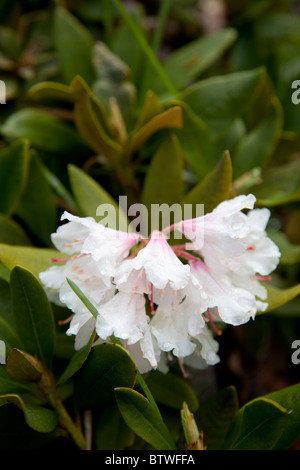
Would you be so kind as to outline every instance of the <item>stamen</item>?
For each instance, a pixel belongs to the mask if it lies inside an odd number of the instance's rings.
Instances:
[[[268,282],[272,280],[272,276],[266,276],[252,275],[251,278],[256,280],[261,281]]]
[[[74,316],[76,314],[72,314],[72,315],[64,320],[59,320],[58,323],[60,325],[64,325],[70,322]]]
[[[188,373],[185,371],[182,360],[181,358],[178,358],[178,363],[183,376],[183,377],[187,379],[188,377]]]
[[[249,251],[251,251],[255,250],[255,246],[251,246],[247,247],[248,252]]]
[[[217,328],[213,321],[212,316],[209,309],[207,309],[207,312],[206,312],[210,323],[212,327],[216,334],[220,336],[221,334],[222,336],[222,331]]]
[[[153,315],[155,312],[154,304],[153,295],[153,285],[151,282],[151,287],[150,302],[151,314]]]
[[[175,253],[179,256],[188,260],[195,261],[200,261],[199,257],[198,259],[197,257],[185,252],[185,251],[178,250],[174,250]]]
[[[74,255],[70,257],[64,258],[54,258],[50,261],[55,262],[64,262],[72,260],[88,255],[84,253],[79,255]]]

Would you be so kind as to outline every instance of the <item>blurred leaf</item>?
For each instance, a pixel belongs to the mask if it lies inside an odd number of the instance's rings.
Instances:
[[[115,209],[116,215],[117,229],[119,226],[124,228],[128,226],[127,216],[112,197],[90,176],[87,173],[73,165],[68,166],[71,187],[78,206],[83,216],[90,216],[97,219],[97,208],[101,205],[110,205]]]
[[[223,446],[223,449],[250,450],[287,450],[300,435],[299,418],[299,384],[298,384],[253,400],[249,402],[240,409],[234,418]]]
[[[39,382],[42,376],[43,371],[41,363],[34,357],[15,347],[8,356],[7,361],[6,369],[9,375],[13,378],[20,381]]]
[[[25,231],[23,229],[18,223],[4,214],[0,214],[0,243],[4,244],[15,245],[31,245],[31,242]]]
[[[164,110],[163,106],[159,101],[157,97],[153,91],[152,90],[148,90],[146,94],[145,102],[144,103],[133,131],[137,131],[139,129],[154,117],[159,114]]]
[[[252,130],[242,138],[238,144],[235,152],[233,156],[233,165],[234,177],[237,177],[246,172],[256,167],[264,167],[269,161],[275,149],[281,135],[282,129],[282,111],[280,103],[277,99],[273,98],[271,110],[265,119],[261,122]]]
[[[186,89],[179,95],[179,99],[187,103],[196,114],[209,126],[212,136],[216,136],[227,128],[235,118],[242,115],[250,104],[256,92],[265,70],[262,68],[233,73],[222,76],[215,76],[200,81]]]
[[[93,39],[88,29],[73,15],[69,11],[62,7],[57,7],[54,12],[53,23],[53,38],[60,62],[63,79],[67,85],[76,75],[80,75],[88,84],[92,83],[95,77],[95,71],[92,62],[92,55]]]
[[[285,304],[296,297],[300,294],[300,284],[295,285],[295,286],[284,289],[280,289],[276,287],[266,283],[265,285],[268,295],[266,302],[268,303],[268,307],[266,311],[267,313]]]
[[[261,174],[261,183],[250,188],[249,192],[252,192],[257,198],[256,204],[262,206],[267,206],[271,207],[299,200],[300,196],[300,167],[299,160],[295,158],[295,160],[285,164],[267,169]]]
[[[181,129],[183,125],[182,120],[182,112],[180,106],[172,106],[172,107],[156,115],[137,130],[135,130],[131,138],[125,151],[128,155],[132,154],[140,147],[155,133],[160,130],[167,128],[176,128]]]
[[[75,98],[75,94],[72,90],[71,86],[67,85],[57,82],[44,81],[34,85],[28,92],[29,97],[35,100],[53,100],[69,102],[73,103]]]
[[[10,270],[11,270],[18,265],[28,269],[35,275],[38,277],[39,273],[49,268],[52,264],[52,259],[60,256],[60,254],[57,250],[48,248],[28,247],[19,246],[15,246],[0,244],[0,259],[3,264]]]
[[[30,157],[29,170],[26,187],[23,192],[22,197],[17,212],[18,215],[33,234],[47,245],[50,245],[50,234],[56,230],[57,222],[57,209],[54,196],[46,178],[42,164],[36,154],[32,153]]]
[[[26,269],[17,266],[12,270],[10,282],[11,297],[15,327],[22,344],[22,349],[32,355],[37,355],[45,367],[51,368],[54,348],[54,322],[52,310],[43,287],[33,274]]]
[[[175,135],[172,134],[166,138],[165,138],[154,155],[148,169],[143,187],[142,196],[142,203],[146,205],[149,210],[152,204],[163,204],[163,203],[171,205],[181,201],[184,188],[183,175],[183,157],[178,139]]]
[[[208,450],[219,450],[222,446],[230,425],[238,409],[238,398],[236,390],[232,385],[221,390],[200,404],[199,408],[195,414],[195,418],[199,428],[203,433],[204,443]]]
[[[32,146],[45,151],[52,152],[67,152],[78,151],[78,149],[83,149],[85,145],[76,132],[70,125],[61,121],[43,110],[31,108],[25,108],[16,111],[8,116],[0,128],[1,134],[9,139],[26,138],[31,142]]]
[[[300,262],[300,245],[293,244],[289,241],[287,237],[283,232],[278,231],[276,232],[268,232],[268,237],[272,239],[278,247],[281,253],[280,262],[284,264],[292,264]]]
[[[4,395],[1,395],[0,398],[17,406],[23,411],[25,420],[29,427],[36,431],[43,433],[49,433],[53,431],[56,427],[58,423],[58,418],[57,413],[53,411],[44,407],[39,403],[30,397],[13,394],[8,394]]]
[[[26,181],[29,157],[29,144],[27,140],[22,140],[15,142],[1,150],[0,155],[0,183],[1,189],[0,212],[7,214],[12,214],[16,210]]]
[[[14,329],[5,319],[0,316],[0,340],[4,341],[5,342],[6,350],[6,354],[9,354],[12,349],[17,347],[21,347],[21,343]]]
[[[211,34],[189,42],[189,43],[173,51],[163,63],[166,72],[172,80],[174,85],[178,90],[182,90],[207,69],[233,44],[237,37],[237,31],[231,28],[224,28]],[[153,90],[157,92],[162,90],[154,80]]]
[[[115,389],[116,400],[120,411],[126,423],[134,432],[157,450],[176,450],[176,448],[172,438],[166,426],[159,415],[154,410],[149,401],[142,395],[134,390],[124,387],[120,387]]]
[[[74,119],[79,132],[88,145],[99,155],[105,156],[114,166],[118,164],[122,152],[122,148],[114,139],[111,133],[111,127],[108,120],[106,112],[103,106],[83,81],[78,76],[71,84],[72,89],[77,93],[74,110]]]
[[[125,422],[116,405],[113,405],[101,410],[101,414],[96,424],[95,437],[96,446],[98,450],[123,450],[134,442],[134,433]]]
[[[180,106],[182,110],[182,115],[183,123],[182,128],[178,130],[174,130],[179,140],[185,159],[188,164],[199,178],[203,178],[206,174],[212,170],[217,162],[217,158],[214,158],[212,142],[210,136],[210,132],[208,127],[199,116],[195,114],[187,104],[181,101],[173,101],[172,104],[176,104]]]
[[[182,204],[204,204],[204,212],[206,213],[210,212],[222,201],[230,198],[232,189],[232,172],[231,159],[229,153],[225,152],[216,168],[194,187],[185,197],[182,202]]]
[[[113,391],[115,387],[123,386],[126,387],[133,387],[136,379],[136,367],[133,361],[125,349],[117,344],[106,343],[97,345],[92,348],[88,358],[75,377],[75,386],[74,391],[76,401],[80,409],[98,409],[104,407],[108,404],[114,402],[114,395]]]
[[[183,402],[187,403],[190,410],[194,412],[198,409],[199,403],[196,395],[191,384],[186,380],[169,372],[168,374],[163,374],[157,371],[152,371],[145,380],[155,400],[156,401],[166,406],[180,410],[182,408]]]

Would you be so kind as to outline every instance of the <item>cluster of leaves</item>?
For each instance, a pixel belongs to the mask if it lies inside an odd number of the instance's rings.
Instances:
[[[228,0],[227,6],[232,18],[231,25],[208,35],[192,38],[159,61],[157,57],[168,15],[180,29],[193,24],[196,1],[161,1],[152,37],[146,27],[147,13],[140,2],[127,12],[125,2],[88,0],[69,7],[57,4],[40,7],[37,2],[6,1],[0,16],[5,23],[0,28],[0,71],[6,86],[6,105],[1,107],[0,187],[0,338],[7,347],[7,365],[0,368],[0,448],[38,448],[58,445],[68,437],[80,448],[115,449],[179,449],[183,448],[234,449],[287,449],[299,436],[300,387],[296,384],[240,405],[236,389],[232,386],[219,391],[205,402],[197,395],[193,382],[180,376],[175,363],[167,376],[155,371],[142,378],[127,352],[116,342],[92,346],[93,340],[82,350],[74,353],[73,338],[66,336],[64,320],[70,316],[69,310],[50,304],[38,279],[38,273],[46,269],[58,255],[51,243],[50,234],[56,230],[61,212],[66,209],[81,216],[95,216],[97,207],[103,203],[111,203],[119,212],[118,195],[127,195],[128,203],[143,202],[148,208],[152,204],[202,204],[209,212],[220,202],[239,194],[254,193],[258,207],[268,207],[272,212],[269,234],[279,246],[282,254],[279,268],[268,288],[269,312],[284,316],[297,313],[299,306],[299,263],[300,257],[299,218],[300,182],[298,116],[286,95],[290,93],[290,80],[299,67],[295,50],[300,40],[298,23],[284,1],[266,1],[242,3]],[[284,31],[276,26],[279,21],[287,26]]]

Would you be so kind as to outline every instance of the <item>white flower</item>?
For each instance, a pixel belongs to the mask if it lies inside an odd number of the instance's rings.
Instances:
[[[190,277],[190,270],[189,266],[182,263],[175,254],[168,243],[164,235],[158,232],[154,232],[146,246],[139,251],[135,258],[124,260],[120,266],[116,278],[116,284],[119,290],[131,288],[138,289],[138,282],[134,283],[135,279],[141,280],[145,274],[143,282],[145,292],[149,291],[149,287],[151,284],[158,289],[163,289],[169,284],[174,291],[185,287],[189,281]]]
[[[240,238],[244,237],[249,233],[250,227],[246,214],[240,212],[244,209],[249,209],[253,208],[255,201],[255,197],[251,194],[247,196],[238,196],[235,198],[221,203],[210,213],[198,218],[185,220],[175,224],[173,228],[183,233],[192,243],[187,246],[194,250],[205,250],[209,247],[216,249],[225,256],[232,257],[240,254],[245,250],[239,241]]]

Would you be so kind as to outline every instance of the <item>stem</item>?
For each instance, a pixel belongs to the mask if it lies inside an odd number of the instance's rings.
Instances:
[[[48,397],[49,401],[58,414],[60,419],[60,424],[66,429],[76,445],[82,450],[86,450],[86,443],[85,438],[82,433],[79,427],[77,427],[70,417],[61,400],[55,392],[49,392]]]
[[[176,96],[177,91],[168,75],[166,73],[163,67],[158,60],[155,54],[149,45],[144,36],[140,30],[126,10],[122,4],[121,0],[113,0],[119,9],[122,16],[125,22],[131,31],[137,41],[143,50],[153,68],[155,69],[161,81],[165,86],[166,90],[171,94]]]

